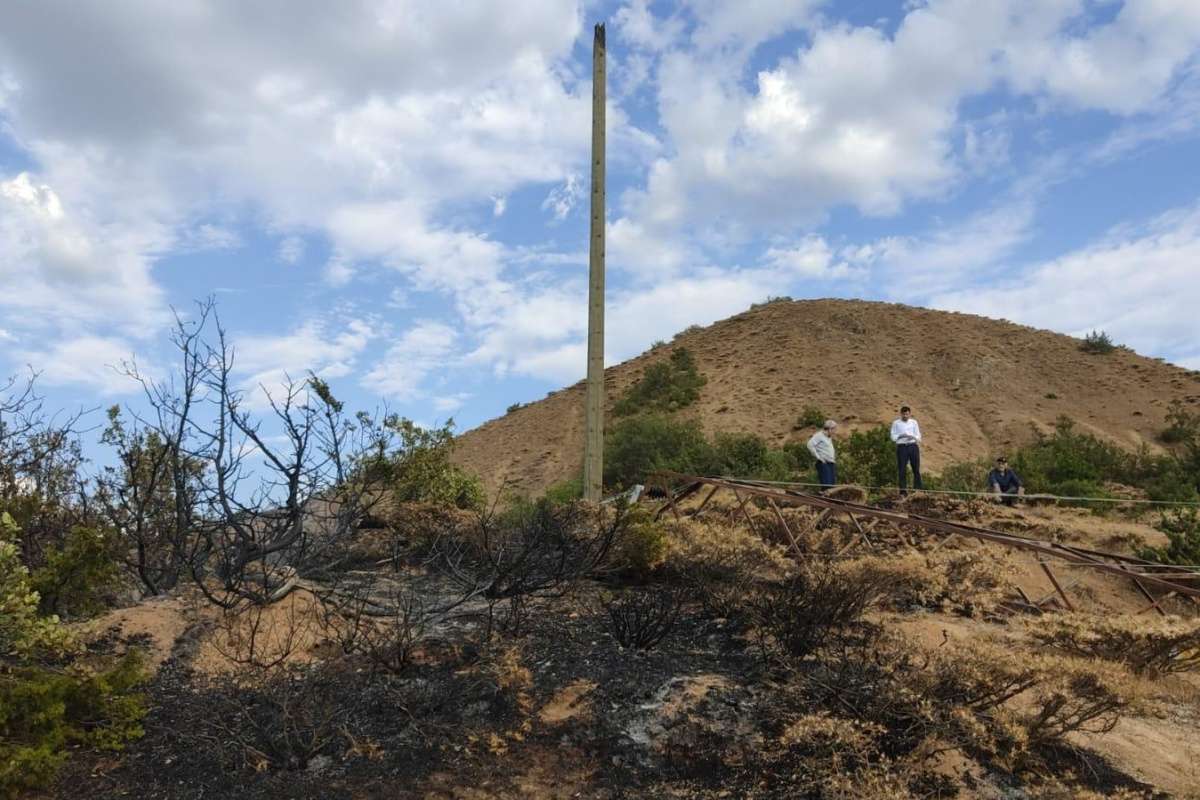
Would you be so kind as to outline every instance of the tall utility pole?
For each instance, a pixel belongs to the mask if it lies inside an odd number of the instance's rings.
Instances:
[[[603,24],[596,24],[594,31],[593,60],[593,104],[591,186],[588,336],[586,407],[586,435],[583,495],[586,501],[599,502],[601,498],[603,467],[604,353],[605,232],[605,106],[606,102],[605,29]]]

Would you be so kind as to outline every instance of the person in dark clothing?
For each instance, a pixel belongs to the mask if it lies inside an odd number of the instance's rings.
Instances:
[[[1024,488],[1020,478],[1008,465],[1007,459],[1002,456],[995,461],[995,466],[988,474],[989,491],[1000,498],[1002,502],[1010,506],[1015,505],[1016,498],[1024,494]]]

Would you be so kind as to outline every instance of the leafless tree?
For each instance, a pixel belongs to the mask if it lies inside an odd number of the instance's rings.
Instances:
[[[613,548],[628,526],[625,506],[597,507],[581,503],[558,505],[547,502],[537,502],[499,515],[494,508],[480,515],[475,529],[462,536],[442,536],[435,540],[430,561],[458,586],[464,597],[479,596],[488,603],[487,631],[490,636],[496,605],[508,605],[506,624],[518,629],[524,617],[524,605],[528,600],[561,597],[580,579],[604,569]]]
[[[297,586],[335,571],[345,551],[342,545],[381,493],[369,470],[355,469],[370,455],[386,451],[390,432],[366,413],[350,419],[327,385],[314,374],[297,381],[287,377],[281,387],[247,386],[235,376],[235,350],[210,299],[189,320],[177,314],[172,340],[178,359],[174,373],[162,379],[147,374],[134,361],[124,364],[125,373],[141,384],[147,412],[130,414],[134,422],[127,427],[114,413],[105,437],[117,450],[119,464],[102,478],[100,495],[109,520],[129,539],[129,566],[149,593],[172,589],[182,574],[190,574],[211,602],[227,609],[277,600]]]

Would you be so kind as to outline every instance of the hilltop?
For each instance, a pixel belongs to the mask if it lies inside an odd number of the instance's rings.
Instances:
[[[689,328],[670,342],[605,370],[608,420],[615,400],[654,361],[667,358],[674,348],[688,348],[707,381],[697,402],[677,414],[697,420],[707,433],[753,432],[776,445],[811,434],[795,426],[803,409],[815,405],[842,423],[845,432],[890,422],[900,404],[911,405],[924,433],[923,465],[935,472],[947,465],[1019,446],[1032,439],[1035,430],[1047,431],[1061,414],[1075,419],[1079,429],[1133,450],[1143,445],[1155,448],[1171,400],[1200,405],[1200,374],[1123,348],[1101,355],[1085,354],[1074,337],[978,316],[869,301],[826,299],[770,302],[706,327]],[[481,476],[490,490],[504,484],[513,490],[535,493],[582,470],[584,383],[578,382],[461,435],[454,459]]]

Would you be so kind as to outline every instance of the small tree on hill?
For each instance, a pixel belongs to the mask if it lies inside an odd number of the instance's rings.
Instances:
[[[713,450],[699,426],[693,422],[676,421],[664,416],[648,414],[619,421],[607,431],[605,447],[604,482],[609,487],[618,488],[632,485],[643,480],[648,473],[662,470],[702,474],[710,469],[714,460]]]
[[[1117,347],[1108,334],[1104,331],[1096,331],[1094,330],[1086,335],[1080,347],[1083,352],[1091,354],[1107,354],[1113,352]]]
[[[689,351],[684,348],[678,348],[673,351],[667,361],[658,361],[646,367],[640,380],[629,388],[614,406],[614,413],[621,416],[650,411],[674,411],[690,405],[699,397],[700,391],[707,381],[698,371],[694,359]]]

